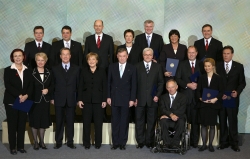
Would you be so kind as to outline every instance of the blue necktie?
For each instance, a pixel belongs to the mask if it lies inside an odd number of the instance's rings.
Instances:
[[[148,47],[150,47],[150,36],[147,36],[147,39]]]

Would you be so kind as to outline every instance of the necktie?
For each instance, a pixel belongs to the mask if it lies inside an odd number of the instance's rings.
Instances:
[[[98,36],[97,43],[97,47],[100,48],[101,43],[100,36]]]
[[[208,40],[206,40],[206,43],[205,48],[207,52],[208,49]]]
[[[38,43],[38,48],[39,52],[41,49],[41,45],[42,44]]]
[[[121,64],[120,67],[120,78],[122,78],[123,72],[123,64]]]
[[[147,39],[148,47],[150,47],[150,36],[147,36]]]
[[[70,43],[66,42],[66,47],[69,48],[69,44]]]
[[[227,75],[229,71],[229,67],[227,62],[226,67],[226,73]]]
[[[146,72],[148,75],[149,71],[149,64],[147,62],[146,67]]]
[[[170,108],[171,108],[174,100],[174,96],[172,94],[171,97],[171,103]]]
[[[67,65],[65,65],[65,70],[67,73],[68,70]]]
[[[192,61],[191,65],[192,63],[192,74],[194,74],[194,68],[195,70],[194,65],[194,63]]]

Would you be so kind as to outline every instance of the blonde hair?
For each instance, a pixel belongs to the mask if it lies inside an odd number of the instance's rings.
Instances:
[[[97,53],[91,52],[87,54],[86,57],[87,62],[90,57],[95,57],[98,62],[99,57]]]
[[[35,56],[35,61],[37,61],[37,58],[40,57],[42,57],[47,63],[48,58],[46,54],[43,52],[39,52],[41,53],[36,53]]]
[[[215,60],[212,58],[205,58],[203,62],[205,66],[205,62],[208,62],[212,64],[213,67],[214,65],[213,72],[213,73],[217,74],[216,71]]]

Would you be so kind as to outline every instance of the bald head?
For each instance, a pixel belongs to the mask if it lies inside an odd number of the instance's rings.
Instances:
[[[94,25],[95,33],[98,35],[100,35],[102,32],[104,26],[103,25],[103,21],[101,20],[95,20]]]

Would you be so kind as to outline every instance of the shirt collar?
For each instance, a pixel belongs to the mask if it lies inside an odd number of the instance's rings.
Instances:
[[[11,67],[9,68],[14,69],[18,70],[16,67],[15,63],[12,63]],[[22,66],[22,71],[24,71],[24,69],[28,69],[27,68],[23,63]]]
[[[192,62],[194,65],[194,67],[196,63],[196,59],[193,61],[191,61],[189,60],[190,65],[192,66]]]
[[[97,38],[98,38],[99,35],[101,39],[103,35],[103,33],[99,34],[101,35],[95,34],[96,39]]]
[[[231,66],[232,64],[232,60],[228,62],[229,63],[225,62],[224,63],[225,67],[227,63],[228,65]]]
[[[176,98],[177,92],[176,90],[176,93],[173,95],[169,94],[170,99],[172,95],[173,96],[175,97],[173,98]]]
[[[152,61],[148,62],[144,61],[143,60],[145,67],[147,63],[149,66],[150,67],[152,63]]]
[[[66,64],[67,66],[68,70],[70,67],[70,62],[66,63],[68,64],[62,62],[62,65],[64,69]]]
[[[43,41],[39,42],[35,40],[36,44],[37,48],[38,47],[38,43],[40,43],[40,47],[42,47]]]
[[[71,39],[68,41],[63,40],[64,45],[65,47],[67,42],[68,43],[70,48],[71,44]]]
[[[127,63],[126,61],[124,64],[122,64],[118,62],[119,63],[119,67],[122,65],[126,66],[126,62]]]
[[[145,33],[146,37],[149,36],[151,37],[149,38],[152,38],[152,34],[154,33],[149,34]]]
[[[206,40],[208,40],[208,44],[210,44],[212,37],[208,38],[210,39],[205,39],[204,37],[204,42],[206,46]]]

